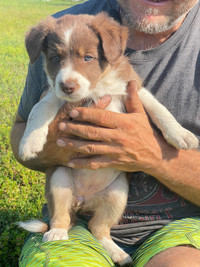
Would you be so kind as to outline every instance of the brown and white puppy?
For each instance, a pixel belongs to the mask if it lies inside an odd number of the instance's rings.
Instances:
[[[124,100],[126,96],[127,83],[131,80],[136,80],[139,88],[139,96],[145,108],[152,120],[162,132],[167,141],[178,148],[195,148],[199,145],[196,137],[180,125],[169,112],[143,87],[140,79],[133,69],[124,55],[128,34],[127,28],[120,25],[103,12],[95,16],[83,15],[66,15],[58,19],[50,17],[41,22],[30,30],[26,37],[26,45],[31,63],[35,62],[42,52],[45,59],[44,63],[49,85],[49,91],[43,99],[33,107],[28,120],[26,130],[20,144],[20,155],[23,160],[27,160],[36,157],[38,152],[42,151],[47,137],[49,125],[56,115],[59,109],[66,101],[75,103],[84,99],[91,99],[95,101],[103,95],[108,94],[112,95],[112,100],[107,109],[116,112],[125,112]],[[110,236],[110,229],[112,225],[117,223],[121,216],[126,205],[128,193],[128,184],[124,172],[109,168],[97,170],[77,170],[66,167],[57,167],[47,182],[46,189],[46,194],[50,216],[50,229],[47,233],[47,225],[39,221],[21,222],[20,226],[30,231],[45,232],[43,239],[44,241],[68,239],[68,231],[71,226],[71,213],[75,208],[79,199],[79,207],[81,211],[93,211],[93,216],[88,225],[89,229],[109,253],[113,261],[123,265],[131,262],[131,258],[113,242]]]

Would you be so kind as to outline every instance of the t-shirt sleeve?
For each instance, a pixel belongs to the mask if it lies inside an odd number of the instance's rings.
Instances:
[[[23,93],[21,97],[20,103],[18,108],[18,112],[21,118],[25,121],[27,121],[30,112],[33,107],[39,100],[41,95],[44,91],[48,89],[48,87],[47,78],[43,68],[43,58],[41,55],[40,57],[35,63],[31,65],[29,63],[27,78],[26,76],[26,81]]]

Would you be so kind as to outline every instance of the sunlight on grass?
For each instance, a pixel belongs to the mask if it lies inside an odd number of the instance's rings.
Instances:
[[[16,161],[12,153],[9,142],[9,137],[15,112],[16,112],[25,81],[28,63],[28,57],[24,45],[24,37],[27,30],[41,19],[56,12],[67,8],[76,2],[61,0],[44,1],[40,0],[0,0],[0,26],[1,30],[0,41],[0,130],[0,208],[1,215],[0,218],[0,266],[13,267],[18,266],[17,262],[22,245],[28,233],[16,227],[15,222],[21,220],[41,217],[41,210],[42,206],[45,201],[44,196],[44,175],[25,168]]]

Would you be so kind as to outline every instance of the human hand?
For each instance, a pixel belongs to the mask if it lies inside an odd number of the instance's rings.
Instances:
[[[69,134],[64,132],[60,130],[59,125],[62,121],[62,123],[67,123],[73,119],[69,116],[69,113],[72,109],[74,106],[69,103],[67,103],[61,107],[53,121],[50,123],[48,132],[47,141],[45,145],[44,146],[43,151],[40,152],[38,156],[39,159],[44,165],[49,166],[62,165],[66,166],[70,158],[79,157],[85,157],[88,155],[82,154],[81,154],[77,151],[72,150],[62,146],[57,145],[57,140],[60,138],[66,138],[70,136]],[[111,96],[105,96],[101,98],[100,98],[97,103],[94,104],[90,107],[96,108],[103,109],[109,104],[111,100]],[[80,103],[80,107],[82,105],[81,101]],[[58,143],[59,145],[59,140]]]
[[[89,108],[79,107],[71,111],[70,114],[74,121],[63,122],[59,124],[59,129],[67,136],[59,138],[57,142],[58,146],[65,148],[67,151],[71,151],[75,154],[78,154],[78,157],[72,157],[68,164],[68,166],[75,168],[96,169],[101,168],[110,167],[125,171],[147,171],[156,167],[159,163],[162,157],[162,152],[159,143],[161,138],[151,127],[147,116],[137,94],[136,82],[132,81],[127,88],[128,94],[126,105],[127,113],[117,113],[98,108]],[[80,136],[81,140],[75,138]]]

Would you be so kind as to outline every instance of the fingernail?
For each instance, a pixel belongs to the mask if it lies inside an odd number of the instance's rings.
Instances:
[[[111,96],[107,94],[101,97],[100,98],[102,102],[106,103],[111,100]]]
[[[66,127],[66,123],[61,122],[59,125],[59,129],[62,131],[66,130],[67,126]]]
[[[137,81],[135,80],[131,80],[128,84],[128,89],[131,90],[129,89],[136,91],[137,91]]]
[[[61,147],[65,147],[65,142],[63,140],[59,139],[58,139],[56,143],[57,143],[57,145]]]
[[[71,110],[69,114],[70,116],[70,117],[74,118],[78,117],[79,113],[77,110],[72,110],[72,112]]]
[[[68,162],[67,166],[73,168],[75,167],[75,164],[71,162]]]

